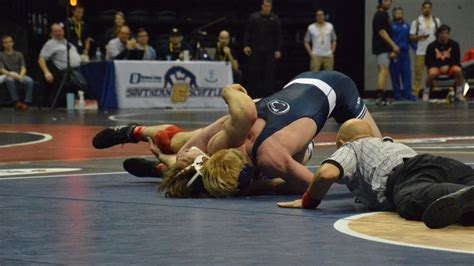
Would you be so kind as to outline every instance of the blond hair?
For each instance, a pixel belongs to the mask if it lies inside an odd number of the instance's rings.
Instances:
[[[239,184],[238,180],[241,170],[244,168],[246,161],[245,157],[242,152],[234,149],[225,149],[217,152],[208,159],[204,165],[203,170],[203,176],[202,178],[203,184],[208,193],[216,197],[226,197],[234,195],[238,192],[237,188]]]
[[[188,167],[193,163],[193,159],[189,158],[186,158],[178,161],[164,173],[163,181],[159,184],[158,189],[159,192],[165,191],[167,197],[185,198],[194,197],[203,197],[208,196],[204,189],[201,179],[196,180],[191,187],[188,187],[187,184],[191,178],[196,172],[195,167]]]

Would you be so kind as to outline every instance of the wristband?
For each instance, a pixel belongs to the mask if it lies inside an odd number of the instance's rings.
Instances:
[[[316,209],[316,208],[321,202],[321,200],[311,198],[311,197],[307,191],[303,194],[302,199],[302,204],[303,208],[308,209]]]

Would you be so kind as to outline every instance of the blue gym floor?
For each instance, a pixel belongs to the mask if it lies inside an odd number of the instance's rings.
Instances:
[[[21,143],[10,136],[0,139],[0,233],[0,265],[90,264],[199,265],[217,264],[230,265],[315,265],[328,264],[332,265],[355,264],[371,265],[390,264],[454,264],[474,265],[473,254],[401,246],[370,241],[340,233],[332,227],[337,220],[368,211],[361,205],[356,203],[345,186],[334,185],[317,211],[281,209],[276,206],[276,202],[293,200],[299,196],[268,196],[216,199],[171,199],[156,192],[156,185],[160,179],[134,177],[124,172],[121,165],[125,158],[139,155],[151,158],[146,145],[127,144],[122,147],[116,147],[113,153],[94,151],[90,144],[90,134],[102,127],[137,122],[147,125],[173,123],[188,129],[199,127],[225,113],[225,110],[126,110],[107,112],[88,111],[84,113],[61,110],[33,110],[23,113],[4,108],[0,117],[0,132],[23,131],[49,134],[53,138],[46,142],[20,146],[8,146],[8,143]],[[458,159],[470,165],[474,165],[474,102],[449,105],[419,104],[396,104],[386,107],[368,106],[383,133],[402,139],[421,153],[427,152]],[[332,144],[338,126],[332,119],[324,128],[308,167],[315,169],[323,159],[336,149]],[[77,171],[51,174],[42,171],[49,168],[76,168]],[[10,169],[38,169],[24,174]],[[71,139],[75,141],[64,145],[64,139]]]

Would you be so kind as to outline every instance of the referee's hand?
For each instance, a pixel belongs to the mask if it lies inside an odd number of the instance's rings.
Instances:
[[[302,199],[298,199],[290,202],[278,202],[277,205],[278,207],[283,208],[303,208],[302,201]]]

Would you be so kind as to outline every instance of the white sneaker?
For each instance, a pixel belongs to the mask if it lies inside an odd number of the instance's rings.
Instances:
[[[461,92],[460,93],[456,93],[455,97],[456,101],[463,102],[465,102],[466,101],[464,96],[463,96]]]

